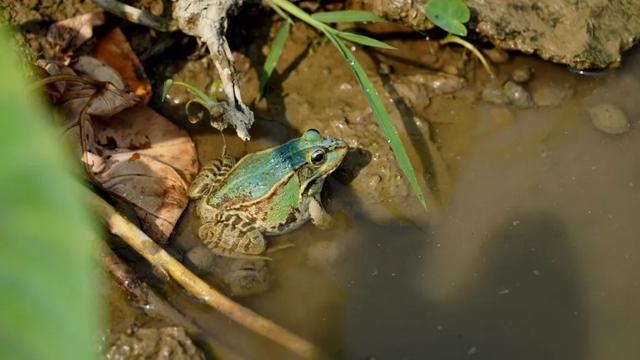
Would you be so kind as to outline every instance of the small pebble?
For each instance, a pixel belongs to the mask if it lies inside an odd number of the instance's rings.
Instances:
[[[596,128],[608,134],[622,134],[628,131],[630,127],[630,125],[627,117],[623,111],[615,105],[608,103],[602,103],[588,109],[589,116],[591,117],[592,122]]]
[[[488,57],[491,62],[495,64],[499,64],[506,63],[509,59],[509,55],[506,51],[496,48],[491,49],[483,50],[483,53]]]
[[[531,95],[525,88],[518,84],[512,81],[508,81],[503,85],[503,90],[505,95],[509,101],[510,104],[517,107],[524,108],[530,107],[533,105],[533,101]]]
[[[512,80],[518,83],[524,83],[530,80],[531,78],[531,68],[527,66],[517,67],[513,72],[511,76]]]
[[[459,73],[458,69],[455,65],[451,64],[446,64],[442,69],[443,72],[449,74],[454,75],[458,75]]]
[[[382,75],[389,75],[394,72],[392,66],[386,63],[380,63],[378,67],[378,73]]]
[[[505,95],[502,88],[497,87],[493,86],[488,86],[483,89],[482,94],[482,99],[487,102],[494,104],[501,105],[506,105],[509,101]]]

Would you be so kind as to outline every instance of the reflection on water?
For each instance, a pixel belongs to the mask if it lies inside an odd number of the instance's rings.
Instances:
[[[598,77],[581,77],[560,67],[528,59],[515,59],[536,67],[532,88],[549,85],[575,84],[575,95],[558,106],[525,110],[503,109],[478,101],[462,120],[436,126],[444,158],[455,159],[455,181],[450,198],[438,220],[425,220],[420,227],[401,220],[381,222],[368,218],[366,210],[353,203],[347,186],[329,178],[330,212],[337,214],[338,228],[324,232],[309,226],[276,240],[295,243],[297,247],[275,254],[273,268],[277,281],[270,293],[241,301],[251,308],[319,344],[332,357],[348,359],[458,359],[468,357],[487,359],[639,359],[640,353],[637,336],[640,331],[640,289],[638,277],[640,270],[640,133],[637,120],[640,116],[640,52],[627,57],[626,68]],[[283,352],[231,325],[213,328],[217,316],[189,301],[177,299],[212,335],[240,348],[248,358],[287,358]],[[585,108],[604,101],[614,103],[625,111],[632,123],[630,132],[621,136],[606,135],[593,127]],[[496,121],[495,114],[508,113],[507,120]]]

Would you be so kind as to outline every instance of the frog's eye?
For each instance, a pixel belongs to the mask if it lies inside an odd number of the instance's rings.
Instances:
[[[322,149],[316,149],[318,150],[314,150],[310,157],[311,163],[315,165],[319,165],[324,162],[325,158],[325,151]]]
[[[315,129],[308,129],[303,135],[304,139],[308,141],[316,141],[321,139],[321,137],[319,131]]]

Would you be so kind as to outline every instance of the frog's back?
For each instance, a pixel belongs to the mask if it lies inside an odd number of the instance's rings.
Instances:
[[[222,186],[211,194],[208,203],[212,206],[216,208],[223,206],[230,206],[240,204],[259,199],[269,193],[277,183],[292,174],[294,169],[294,160],[291,153],[287,149],[277,148],[272,151],[265,151],[248,154],[239,161],[231,170],[224,180]]]

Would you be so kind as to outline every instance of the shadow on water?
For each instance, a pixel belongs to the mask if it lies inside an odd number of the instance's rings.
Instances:
[[[563,223],[547,214],[525,216],[527,226],[506,225],[496,233],[490,247],[482,249],[482,257],[488,264],[487,271],[461,294],[450,300],[426,300],[418,284],[422,282],[423,254],[428,254],[428,246],[433,246],[421,232],[409,232],[406,226],[366,224],[361,226],[362,237],[366,239],[366,248],[357,258],[352,277],[349,301],[345,305],[346,346],[339,357],[346,359],[376,358],[381,359],[421,359],[428,355],[440,359],[458,359],[469,355],[483,359],[585,359],[587,323],[583,316],[583,300],[580,293],[580,281],[573,256],[567,244],[569,235]]]

